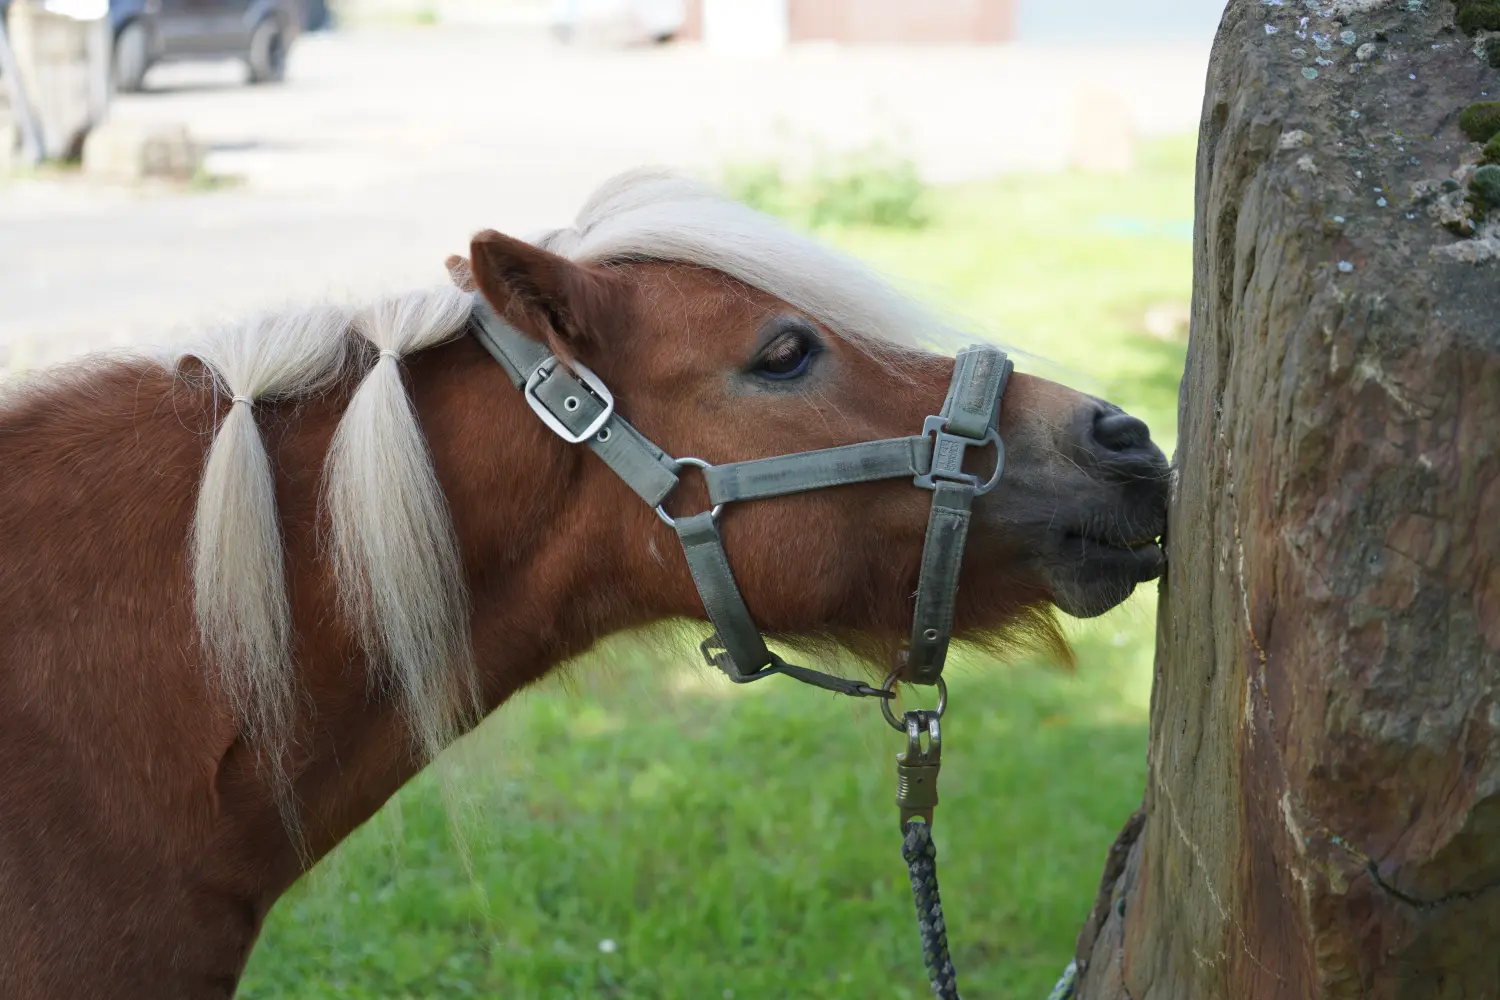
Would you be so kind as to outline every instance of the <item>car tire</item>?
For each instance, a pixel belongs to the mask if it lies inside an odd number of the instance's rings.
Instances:
[[[267,17],[260,22],[252,33],[247,60],[249,65],[250,82],[254,84],[282,82],[285,78],[287,51],[287,33],[277,17]]]
[[[127,23],[116,38],[113,51],[112,76],[115,89],[123,94],[141,91],[145,74],[150,65],[149,36],[145,25],[138,20]]]

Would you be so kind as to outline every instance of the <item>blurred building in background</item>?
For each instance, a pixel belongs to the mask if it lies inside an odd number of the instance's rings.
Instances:
[[[1013,40],[1015,33],[1016,0],[926,0],[917,4],[906,0],[689,0],[682,37],[691,38],[713,32],[716,20],[724,25],[720,30],[757,30],[784,43],[823,41],[858,44],[992,44]]]
[[[1208,41],[1224,8],[1223,0],[1140,0],[1127,4],[1111,0],[914,0],[343,0],[334,2],[340,12],[355,20],[406,17],[449,23],[532,24],[600,32],[607,27],[610,38],[645,41],[674,38],[730,47],[774,47],[806,41],[880,45],[992,44],[1012,42],[1095,44]]]
[[[1191,41],[1207,45],[1214,35],[1225,7],[1225,0],[1133,0],[1129,3],[1106,0],[1076,0],[1067,4],[1056,0],[1017,0],[1016,41],[1046,43],[1130,45]]]

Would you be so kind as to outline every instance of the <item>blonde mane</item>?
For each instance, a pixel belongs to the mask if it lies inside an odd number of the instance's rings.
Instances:
[[[539,247],[580,262],[601,263],[652,260],[690,264],[717,270],[789,303],[845,338],[894,360],[911,347],[955,348],[964,342],[963,333],[860,260],[814,240],[692,178],[664,170],[642,169],[624,173],[604,183],[583,206],[573,227],[550,232],[532,241]]]
[[[213,334],[180,353],[205,363],[229,406],[208,452],[193,528],[193,575],[197,624],[229,702],[279,775],[297,696],[290,608],[271,464],[255,422],[255,403],[323,393],[364,350],[351,349],[363,339],[378,351],[343,414],[325,465],[323,490],[330,529],[330,558],[341,599],[383,681],[401,697],[418,753],[432,757],[474,718],[478,708],[466,592],[452,522],[399,370],[399,358],[449,340],[463,330],[470,308],[467,294],[448,286],[397,296],[351,312],[326,306],[258,320]],[[535,245],[574,260],[601,263],[649,259],[716,269],[792,304],[837,333],[895,360],[918,344],[951,343],[955,331],[854,258],[831,250],[694,180],[648,169],[621,175],[603,185],[583,208],[574,227],[546,233]]]

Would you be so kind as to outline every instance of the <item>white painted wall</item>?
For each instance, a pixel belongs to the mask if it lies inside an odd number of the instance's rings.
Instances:
[[[789,0],[702,0],[702,39],[709,51],[726,55],[758,55],[778,52],[786,46],[789,36]]]
[[[1021,41],[1057,43],[1070,41],[1093,44],[1115,41],[1136,43],[1147,42],[1211,42],[1227,0],[1018,0],[1018,34]]]

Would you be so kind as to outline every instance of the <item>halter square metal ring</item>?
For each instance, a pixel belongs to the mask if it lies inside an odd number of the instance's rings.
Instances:
[[[603,410],[583,431],[576,434],[565,425],[536,394],[536,388],[561,364],[556,356],[550,356],[541,362],[528,378],[523,391],[526,401],[542,421],[555,433],[569,443],[580,444],[590,439],[601,430],[614,414],[615,404],[613,396],[599,377],[583,364],[575,361],[565,370],[576,376],[583,385],[602,404]]]

